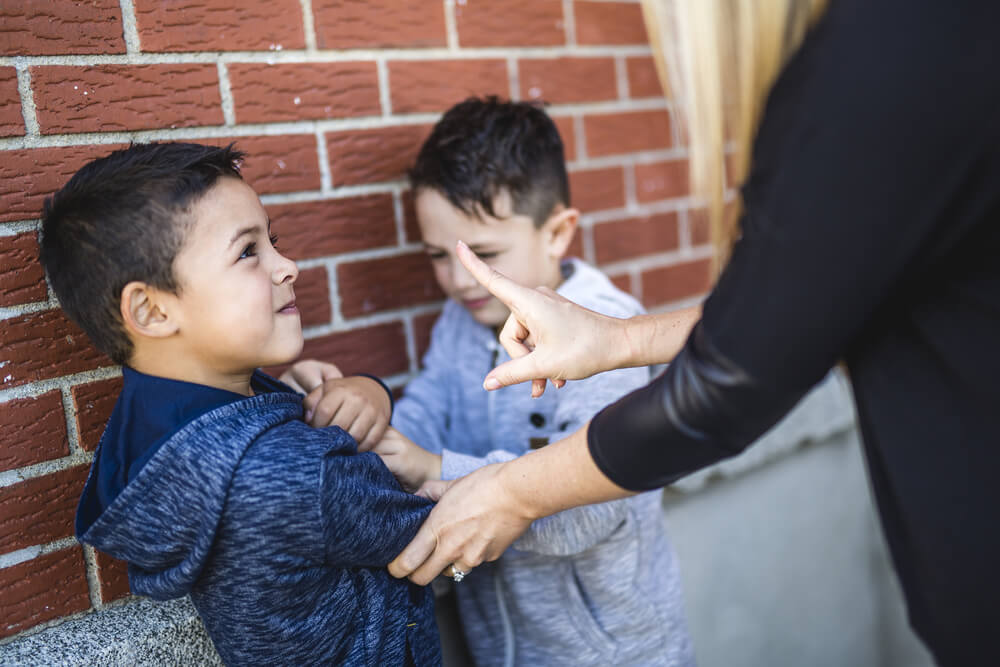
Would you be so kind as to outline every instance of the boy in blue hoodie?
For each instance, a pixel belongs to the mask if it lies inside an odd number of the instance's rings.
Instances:
[[[429,512],[429,502],[403,491],[375,453],[358,453],[355,439],[338,425],[316,430],[302,421],[302,396],[256,369],[293,361],[302,350],[303,338],[293,290],[298,268],[276,250],[265,210],[238,172],[242,154],[230,148],[175,143],[132,146],[86,165],[44,205],[41,260],[62,308],[113,361],[123,365],[123,389],[97,450],[75,521],[78,538],[128,563],[131,591],[162,600],[189,594],[223,660],[229,665],[272,664],[439,665],[441,657],[430,591],[390,577],[384,566],[404,547]],[[378,380],[355,377],[341,381],[342,414],[360,441],[376,440],[392,406]]]
[[[481,381],[488,371],[509,358],[496,337],[510,312],[464,269],[455,252],[460,239],[494,268],[521,284],[548,287],[568,299],[608,316],[624,318],[643,313],[641,306],[596,269],[579,259],[563,260],[577,227],[579,212],[572,208],[561,140],[552,120],[537,105],[486,99],[468,99],[446,112],[425,142],[410,173],[421,236],[438,281],[449,299],[435,324],[421,373],[408,384],[391,422],[405,437],[393,432],[373,447],[406,487],[417,488],[427,479],[454,479],[490,463],[509,460],[575,432],[604,406],[649,382],[649,368],[620,369],[578,381],[534,399],[521,386],[485,393]],[[465,636],[477,665],[583,665],[687,666],[695,662],[684,618],[678,566],[664,528],[658,491],[626,499],[573,509],[539,520],[495,562],[484,563],[471,572],[452,571]],[[292,378],[307,389],[318,385],[318,367],[305,362],[293,368]],[[328,414],[321,389],[306,398],[317,414]]]

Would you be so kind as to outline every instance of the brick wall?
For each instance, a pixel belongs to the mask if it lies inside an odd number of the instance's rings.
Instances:
[[[685,152],[654,72],[637,2],[576,0],[197,0],[168,3],[152,0],[27,0],[0,5],[0,437],[0,642],[128,596],[123,565],[75,542],[71,519],[96,444],[120,383],[120,372],[59,312],[36,259],[41,200],[86,161],[132,141],[183,139],[222,144],[233,141],[250,155],[244,174],[266,204],[282,246],[302,267],[297,289],[307,340],[305,354],[333,359],[348,372],[365,370],[383,375],[398,388],[414,373],[442,299],[419,247],[404,172],[428,128],[445,108],[473,93],[546,100],[566,142],[575,204],[585,212],[573,252],[595,263],[652,309],[690,302],[707,288],[710,253],[703,224],[688,211]]]

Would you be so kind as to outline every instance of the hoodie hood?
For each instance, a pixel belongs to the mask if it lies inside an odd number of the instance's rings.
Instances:
[[[81,540],[114,557],[128,561],[130,583],[134,593],[162,600],[180,597],[189,593],[204,568],[217,532],[233,476],[246,450],[261,433],[282,423],[302,417],[301,397],[296,394],[267,393],[240,400],[215,409],[191,421],[170,436],[107,508],[79,536]]]

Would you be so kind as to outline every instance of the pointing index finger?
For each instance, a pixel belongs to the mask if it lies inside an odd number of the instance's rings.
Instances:
[[[474,252],[462,241],[457,241],[456,250],[461,262],[477,281],[513,311],[516,310],[517,305],[530,297],[532,290],[516,283],[488,265],[476,256]]]

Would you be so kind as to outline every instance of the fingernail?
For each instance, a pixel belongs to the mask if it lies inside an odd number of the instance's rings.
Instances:
[[[495,390],[500,388],[500,382],[495,378],[490,377],[486,379],[483,386],[487,390]]]

